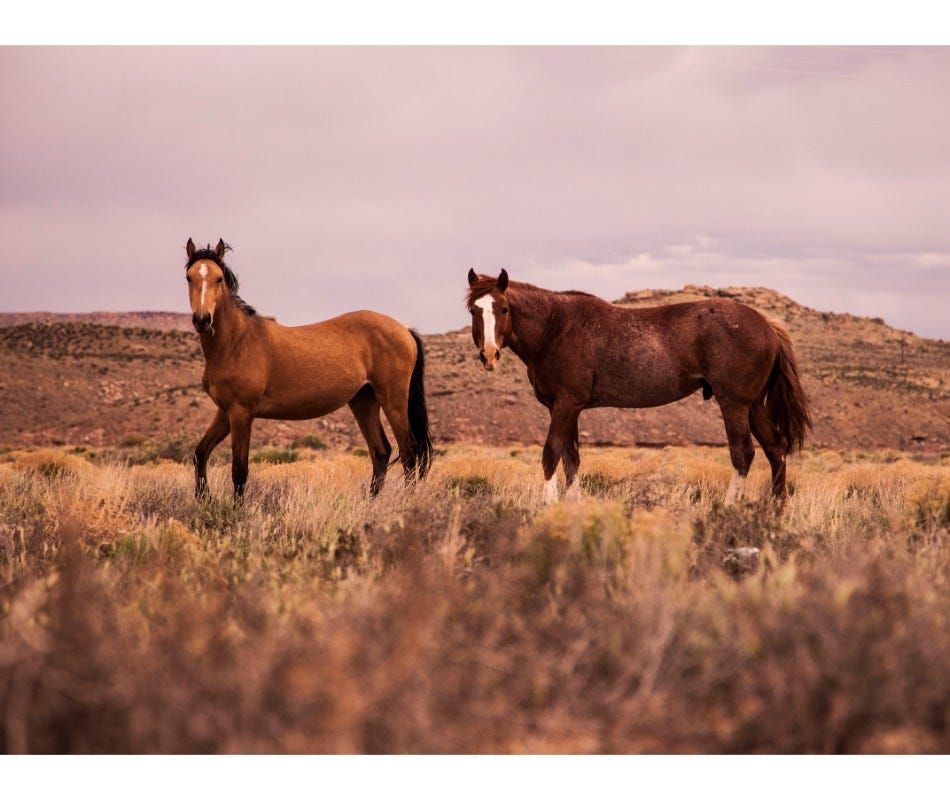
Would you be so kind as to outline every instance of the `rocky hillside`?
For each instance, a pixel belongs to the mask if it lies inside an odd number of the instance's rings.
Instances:
[[[0,447],[63,443],[118,447],[145,438],[178,437],[186,441],[198,439],[213,415],[213,405],[200,388],[202,357],[187,315],[147,312],[117,314],[111,323],[101,315],[46,315],[23,322],[20,314],[0,316]],[[717,296],[731,296],[785,322],[796,344],[805,385],[814,400],[815,428],[809,444],[830,448],[892,448],[932,451],[950,448],[950,343],[924,339],[889,327],[879,320],[815,311],[769,289],[689,287],[677,292],[645,291],[627,294],[617,302],[635,307]],[[437,442],[472,441],[495,445],[540,444],[547,429],[547,411],[535,401],[520,360],[507,351],[495,373],[483,372],[467,329],[424,337],[427,353],[427,387],[434,438]],[[670,444],[724,444],[725,436],[717,405],[696,394],[678,403],[656,409],[595,409],[581,415],[581,443],[659,446]],[[333,447],[363,446],[360,434],[346,408],[318,421],[300,422],[257,421],[254,443],[286,444],[301,436],[315,435]]]
[[[190,314],[171,312],[144,311],[140,312],[99,312],[77,313],[60,313],[37,311],[39,312],[0,312],[0,328],[32,324],[61,323],[83,323],[110,326],[143,328],[147,329],[192,331]]]

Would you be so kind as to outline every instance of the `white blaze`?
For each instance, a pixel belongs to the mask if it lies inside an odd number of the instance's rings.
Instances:
[[[203,264],[199,268],[198,273],[202,280],[200,302],[200,306],[202,310],[204,309],[207,281],[207,274],[208,272],[207,265]]]
[[[495,322],[493,310],[493,301],[490,295],[485,296],[476,301],[475,305],[481,309],[483,313],[484,346],[490,345],[497,349],[495,337]]]

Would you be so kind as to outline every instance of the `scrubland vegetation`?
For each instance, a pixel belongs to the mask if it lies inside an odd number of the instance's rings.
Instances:
[[[950,752],[950,457],[808,451],[790,463],[792,503],[778,516],[767,501],[768,468],[760,453],[749,480],[749,503],[727,509],[720,505],[731,470],[725,448],[586,449],[582,466],[583,497],[543,507],[538,449],[453,448],[437,456],[429,479],[410,493],[395,468],[381,497],[369,500],[367,458],[308,446],[257,453],[244,505],[232,504],[225,447],[212,464],[210,500],[193,500],[191,471],[173,445],[135,441],[111,453],[65,448],[0,455],[0,748],[5,752],[128,752],[871,753]]]

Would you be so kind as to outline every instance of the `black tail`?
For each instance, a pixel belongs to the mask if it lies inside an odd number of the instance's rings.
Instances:
[[[810,403],[801,384],[798,372],[797,361],[792,343],[787,331],[779,322],[769,320],[780,341],[780,349],[767,385],[766,410],[769,417],[785,438],[789,449],[802,448],[807,431],[812,425]]]
[[[416,343],[417,357],[411,376],[408,399],[408,418],[412,442],[413,454],[420,480],[426,476],[431,462],[433,449],[430,435],[429,424],[424,385],[425,358],[422,342],[417,332],[409,330]]]

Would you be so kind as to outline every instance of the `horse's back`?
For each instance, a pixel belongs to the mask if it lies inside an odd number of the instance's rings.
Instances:
[[[667,327],[668,340],[685,362],[695,365],[705,382],[713,386],[718,396],[734,394],[745,399],[752,399],[759,394],[772,369],[780,347],[780,342],[773,327],[763,314],[750,306],[728,298],[713,298],[668,306]]]
[[[414,341],[406,326],[389,316],[370,310],[351,311],[323,321],[300,326],[279,326],[275,338],[294,339],[307,342],[315,346],[326,346],[330,344],[345,350],[383,347],[390,348],[394,345],[399,349],[406,351],[415,349]]]
[[[284,326],[269,319],[257,345],[264,364],[265,383],[259,403],[259,416],[301,419],[321,416],[343,406],[365,385],[383,386],[395,376],[400,384],[408,381],[416,356],[415,342],[407,328],[391,318],[373,311],[355,311],[316,323],[299,326]]]
[[[695,391],[706,383],[721,387],[736,386],[742,394],[760,391],[778,351],[778,339],[768,320],[753,308],[728,298],[718,298],[665,305],[634,308],[614,305],[590,296],[567,297],[572,313],[564,309],[573,322],[563,340],[561,365],[585,363],[592,376],[592,404],[644,407],[667,404]],[[579,340],[584,343],[577,349],[578,357],[570,357],[571,343]],[[575,373],[586,382],[578,368],[561,372]]]
[[[708,347],[726,346],[747,353],[766,353],[770,364],[778,350],[778,339],[773,327],[762,313],[752,307],[738,301],[726,298],[712,298],[707,300],[696,301],[691,310],[696,319],[696,335],[702,339]]]
[[[616,307],[622,310],[628,327],[638,331],[653,332],[671,346],[691,348],[704,345],[719,346],[738,344],[744,348],[760,345],[772,351],[777,344],[777,338],[769,321],[757,310],[736,300],[725,298],[712,298],[666,305],[636,308]]]
[[[291,353],[302,362],[333,360],[343,372],[357,369],[368,374],[376,367],[395,361],[409,360],[410,364],[415,361],[416,344],[409,330],[401,323],[386,315],[371,310],[361,310],[346,313],[323,321],[300,326],[282,326],[275,323],[268,332],[268,341],[273,352]]]

